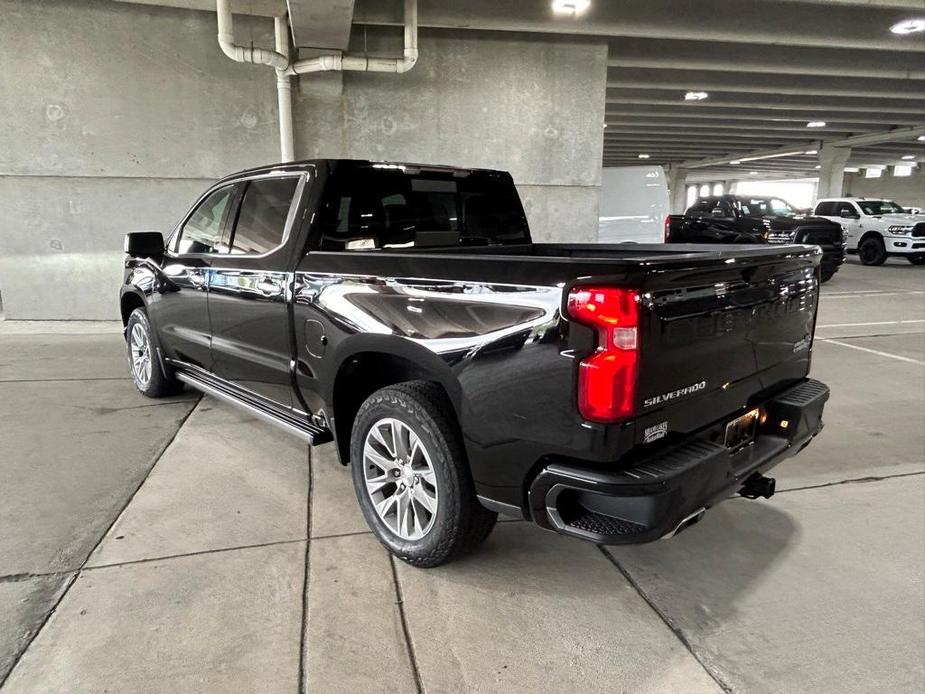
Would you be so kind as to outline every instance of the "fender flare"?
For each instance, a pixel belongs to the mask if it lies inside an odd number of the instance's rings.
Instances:
[[[385,335],[364,333],[351,336],[340,343],[329,358],[332,365],[331,377],[324,386],[323,401],[332,407],[335,397],[335,385],[339,375],[348,361],[359,354],[379,354],[397,357],[413,364],[443,386],[449,397],[458,417],[462,410],[463,398],[462,387],[451,366],[437,354],[412,340],[392,335]]]

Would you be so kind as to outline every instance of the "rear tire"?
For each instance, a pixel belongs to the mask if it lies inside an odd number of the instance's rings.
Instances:
[[[432,383],[414,381],[387,387],[373,393],[360,407],[353,425],[350,447],[352,473],[356,495],[367,523],[382,544],[395,556],[412,565],[424,568],[435,567],[463,556],[486,539],[496,523],[497,514],[479,504],[459,435],[453,423],[453,411],[442,390]]]
[[[870,236],[862,241],[858,248],[858,255],[863,265],[874,266],[882,265],[887,260],[887,254],[882,238],[875,236]]]
[[[153,331],[144,310],[138,307],[131,313],[126,328],[126,346],[130,372],[137,389],[144,395],[151,398],[159,398],[178,394],[183,388],[183,383],[175,379],[172,374],[165,374],[158,359]]]
[[[821,282],[825,283],[832,279],[836,272],[836,269],[821,269]]]

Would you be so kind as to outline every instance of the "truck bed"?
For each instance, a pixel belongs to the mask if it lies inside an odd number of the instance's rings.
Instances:
[[[434,369],[449,368],[448,380],[460,389],[459,413],[477,486],[493,485],[489,497],[520,500],[522,480],[536,460],[550,452],[609,469],[617,459],[627,464],[653,427],[666,427],[666,443],[747,409],[754,400],[793,385],[808,374],[818,294],[819,249],[809,246],[770,246],[525,244],[512,246],[309,252],[299,264],[297,285],[311,287],[309,301],[348,334],[370,331],[376,334],[357,341],[371,347],[391,335],[404,338],[407,358],[434,364]],[[637,288],[643,303],[639,328],[640,358],[636,417],[614,424],[591,424],[580,417],[575,402],[577,363],[596,349],[596,331],[566,318],[564,304],[571,286],[600,285]],[[298,293],[295,304],[296,325],[304,318]]]

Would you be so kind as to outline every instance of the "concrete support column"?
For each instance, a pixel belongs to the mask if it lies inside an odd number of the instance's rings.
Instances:
[[[673,166],[668,168],[668,182],[670,201],[670,214],[680,214],[684,212],[686,208],[686,191],[687,169]]]
[[[851,147],[836,147],[823,142],[819,152],[820,171],[817,192],[817,198],[839,197],[843,195],[844,177],[844,170],[851,153]]]

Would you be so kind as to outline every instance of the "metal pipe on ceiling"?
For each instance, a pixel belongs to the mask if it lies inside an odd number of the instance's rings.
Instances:
[[[235,44],[234,37],[233,18],[229,0],[216,0],[217,23],[218,29],[217,39],[222,51],[231,59],[237,62],[241,62],[268,65],[278,70],[285,70],[290,66],[288,57],[278,52],[262,48]]]
[[[292,161],[294,157],[293,118],[290,76],[321,71],[364,71],[402,73],[407,72],[416,64],[418,57],[418,15],[417,0],[404,0],[404,45],[402,58],[371,58],[366,56],[331,54],[291,63],[289,46],[288,21],[286,15],[274,17],[275,50],[237,44],[234,38],[233,16],[228,0],[216,0],[217,26],[217,39],[222,50],[229,58],[238,62],[268,65],[276,70],[279,121],[281,162]]]

